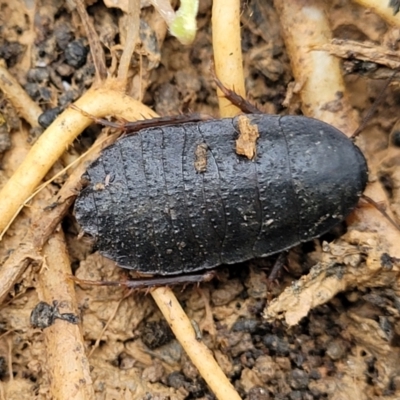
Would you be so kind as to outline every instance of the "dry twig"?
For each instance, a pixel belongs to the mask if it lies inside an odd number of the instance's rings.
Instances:
[[[107,69],[105,63],[105,56],[103,48],[97,33],[94,28],[92,23],[90,22],[89,17],[86,10],[84,1],[80,0],[75,0],[76,7],[86,32],[86,34],[90,44],[90,49],[93,61],[96,71],[96,76],[97,80],[101,82],[105,80],[107,76]]]
[[[354,0],[358,3],[366,8],[371,10],[392,25],[400,27],[400,13],[395,13],[393,8],[389,7],[389,1],[375,0]]]
[[[88,360],[85,354],[85,345],[78,325],[58,319],[52,325],[43,331],[46,345],[47,357],[47,369],[53,398],[60,399],[94,399],[94,391],[90,374],[90,368]],[[71,272],[70,262],[63,234],[59,231],[51,237],[43,249],[46,264],[38,277],[39,284],[38,289],[39,299],[52,305],[54,300],[58,301],[60,309],[64,312],[78,314],[74,285],[67,277]]]
[[[213,2],[212,15],[212,31],[215,68],[217,76],[227,88],[233,90],[238,94],[245,98],[245,90],[243,74],[243,65],[241,49],[240,24],[240,2],[236,0],[227,1],[223,0],[217,0]],[[220,89],[216,89],[219,99],[219,108],[221,117],[235,116],[241,112],[237,107],[230,103],[228,99],[224,97]]]
[[[302,110],[305,115],[319,119],[336,127],[349,136],[358,128],[359,121],[356,113],[349,104],[338,59],[324,51],[312,50],[331,42],[332,34],[329,27],[329,22],[325,14],[325,3],[320,0],[305,0],[301,1],[291,0],[287,1],[275,0],[274,4],[279,14],[282,28],[282,32],[290,59],[293,73],[296,82],[300,87],[300,95],[302,102]]]
[[[41,108],[35,103],[23,89],[17,81],[0,62],[0,88],[5,95],[13,105],[20,115],[33,127],[39,126],[38,122],[38,118],[42,112]]]
[[[345,58],[355,58],[360,60],[374,62],[391,68],[392,69],[396,69],[400,67],[400,58],[397,51],[393,51],[383,46],[379,46],[373,43],[365,42],[359,42],[351,40],[334,39],[329,43],[327,43],[318,48],[318,50],[325,50],[335,56]]]

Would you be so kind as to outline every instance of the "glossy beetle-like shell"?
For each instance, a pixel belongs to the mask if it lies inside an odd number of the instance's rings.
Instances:
[[[299,116],[274,116],[260,115],[246,115],[252,125],[258,126],[257,154],[253,161],[236,154],[235,145],[239,130],[238,118],[215,120],[144,129],[133,135],[124,137],[103,151],[100,157],[88,168],[86,176],[89,182],[76,201],[75,215],[83,230],[96,238],[99,251],[122,267],[133,269],[141,272],[166,275],[211,268],[221,264],[231,264],[276,253],[319,236],[344,219],[356,205],[367,183],[367,166],[362,153],[343,133],[321,121]],[[196,167],[199,145],[205,156],[205,168],[200,172]]]

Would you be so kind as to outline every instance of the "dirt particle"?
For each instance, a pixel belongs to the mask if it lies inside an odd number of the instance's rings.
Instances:
[[[197,172],[201,173],[206,171],[207,169],[207,153],[208,147],[206,143],[202,143],[198,145],[197,144],[195,151],[195,157],[194,166]]]
[[[238,116],[238,122],[239,136],[236,142],[236,154],[243,155],[249,159],[255,158],[257,152],[256,147],[256,142],[259,136],[258,128],[257,125],[251,124],[249,118],[245,116]]]
[[[62,111],[62,107],[55,107],[48,110],[47,110],[40,115],[38,119],[39,124],[44,128],[47,128],[56,118]]]
[[[154,362],[154,364],[144,369],[142,374],[142,378],[147,381],[153,383],[161,381],[162,378],[165,372],[163,367],[161,363],[157,362]]]
[[[307,388],[309,383],[309,379],[308,374],[304,371],[300,369],[293,369],[289,374],[288,378],[288,382],[291,387],[296,390],[302,389],[306,389]]]
[[[87,55],[89,51],[88,47],[84,45],[81,40],[76,40],[69,43],[65,51],[65,57],[67,64],[75,68],[80,68],[85,64]]]
[[[152,321],[147,323],[142,331],[141,338],[143,342],[148,348],[153,349],[157,348],[170,342],[174,337],[171,330],[169,326],[165,320],[158,321]]]
[[[7,66],[9,67],[13,67],[18,61],[18,56],[23,52],[24,46],[19,43],[20,42],[12,41],[8,42],[6,39],[0,47],[0,58],[5,60],[7,62]]]
[[[327,347],[326,354],[333,360],[338,360],[342,358],[346,353],[346,347],[341,340],[334,340],[329,343]]]

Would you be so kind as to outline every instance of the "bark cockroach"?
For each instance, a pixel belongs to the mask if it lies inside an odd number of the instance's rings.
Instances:
[[[355,207],[367,183],[367,165],[361,151],[342,133],[332,126],[314,119],[298,116],[278,116],[251,114],[246,116],[248,122],[258,130],[257,152],[253,161],[235,153],[235,141],[239,133],[238,117],[234,118],[177,124],[142,129],[134,135],[125,136],[103,151],[102,155],[87,169],[86,178],[89,183],[76,200],[75,215],[83,230],[96,238],[99,251],[122,267],[145,273],[169,275],[211,268],[221,264],[230,264],[274,254],[322,235],[347,216]],[[200,153],[202,158],[198,169]]]

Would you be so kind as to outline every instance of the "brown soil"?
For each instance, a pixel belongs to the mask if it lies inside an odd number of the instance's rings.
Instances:
[[[289,327],[283,320],[265,321],[263,312],[268,303],[304,275],[322,258],[323,241],[331,241],[343,234],[344,225],[321,239],[291,250],[277,281],[268,285],[267,277],[276,257],[223,268],[218,273],[219,278],[196,287],[173,288],[188,316],[198,325],[204,341],[243,399],[400,399],[400,299],[395,280],[363,281],[339,294],[324,304],[313,309],[297,324]],[[128,294],[126,289],[76,285],[82,330],[88,354],[93,349],[89,361],[97,399],[174,399],[213,398],[212,394],[169,330],[151,297],[143,293]],[[0,55],[10,72],[44,111],[61,111],[80,96],[92,85],[95,73],[85,34],[78,14],[62,1],[38,2],[34,14],[22,2],[2,0],[0,4]],[[196,112],[218,116],[218,103],[211,68],[212,55],[210,17],[211,0],[202,0],[198,20],[199,31],[193,44],[185,47],[168,34],[164,41],[152,6],[141,9],[141,56],[135,55],[132,61],[132,77],[141,71],[143,96],[138,95],[139,82],[132,78],[131,93],[162,115]],[[30,315],[39,300],[35,287],[39,269],[28,269],[3,304],[0,313],[0,399],[51,398],[46,347],[42,330],[30,327]],[[254,0],[243,2],[242,27],[242,45],[248,98],[269,114],[301,114],[298,96],[293,94],[286,109],[282,105],[293,79],[277,16],[270,2]],[[394,169],[397,155],[395,147],[389,145],[389,134],[399,114],[398,89],[395,79],[362,134],[362,140],[372,177],[379,177],[388,191],[395,215],[399,202]],[[332,3],[329,14],[335,38],[366,42],[398,50],[398,30],[390,29],[379,17],[348,1],[338,0]],[[84,280],[123,280],[127,273],[93,251],[93,241],[87,236],[82,237],[71,211],[64,219],[63,226],[74,273]],[[0,116],[6,121],[0,127],[1,183],[5,182],[20,161],[18,143],[35,140],[40,132],[27,126],[11,103],[0,93]],[[354,106],[364,117],[386,83],[376,79],[377,71],[386,72],[381,65],[349,59],[344,61],[346,83]],[[105,7],[104,3],[91,1],[86,10],[105,47],[107,66],[111,71],[122,50],[118,47],[123,14],[120,10]],[[31,220],[21,217],[8,231],[0,255],[4,260],[22,241]],[[59,163],[65,165],[90,146],[100,129],[94,126],[85,131]],[[347,266],[339,258],[331,274],[339,276]],[[62,175],[51,190],[61,187],[66,177]],[[392,152],[384,165],[381,160],[387,156],[388,146]],[[389,269],[399,261],[388,258]]]

